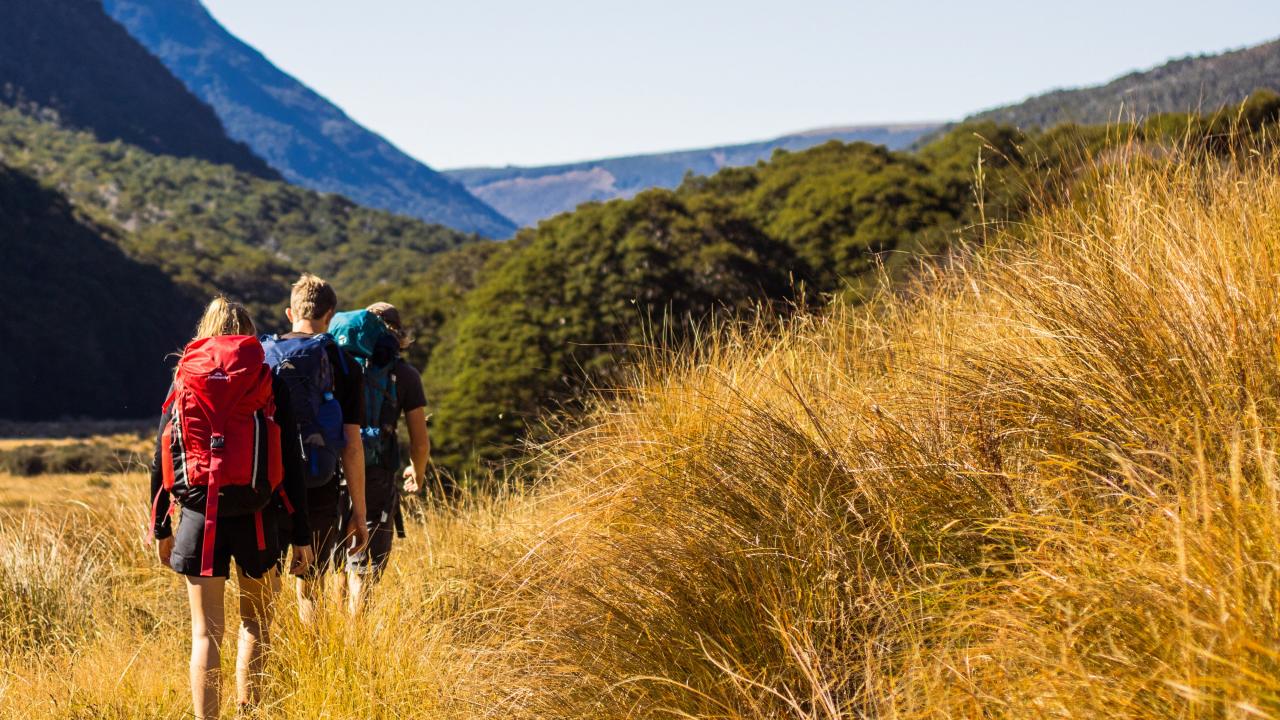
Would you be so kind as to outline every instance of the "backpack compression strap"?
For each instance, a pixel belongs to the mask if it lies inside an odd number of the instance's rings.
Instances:
[[[256,538],[259,552],[265,552],[266,548],[266,544],[263,520],[263,515],[261,509],[254,514]]]
[[[151,512],[151,525],[150,530],[154,538],[155,529],[158,518],[158,508],[161,495],[167,490],[162,486],[157,492],[153,500]]]
[[[213,569],[218,502],[219,493],[215,483],[211,483],[206,488],[206,503],[202,549],[201,571],[200,575],[204,577],[212,577]]]

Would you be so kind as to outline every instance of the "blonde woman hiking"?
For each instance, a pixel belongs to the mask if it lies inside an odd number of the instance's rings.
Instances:
[[[160,561],[184,577],[192,620],[191,689],[195,718],[220,717],[220,647],[224,626],[224,590],[233,560],[238,572],[240,622],[236,668],[237,699],[243,709],[254,704],[267,650],[272,603],[279,587],[278,566],[284,554],[277,528],[282,512],[292,520],[293,574],[304,574],[312,560],[299,436],[289,409],[287,386],[274,382],[248,313],[241,305],[216,297],[206,309],[195,336],[182,353],[163,411],[151,475],[152,530]],[[177,529],[171,529],[170,513],[178,515]]]

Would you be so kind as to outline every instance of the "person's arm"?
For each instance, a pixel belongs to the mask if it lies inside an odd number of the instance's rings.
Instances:
[[[345,444],[341,454],[343,474],[347,484],[347,491],[352,507],[351,519],[348,523],[348,537],[354,538],[354,544],[348,548],[357,551],[367,544],[368,538],[365,486],[365,460],[361,426],[365,416],[363,371],[355,359],[339,348],[333,347],[339,373],[335,378],[335,385],[343,411],[343,429]]]
[[[158,540],[170,537],[172,533],[169,514],[171,498],[169,493],[163,489],[163,470],[162,466],[164,434],[164,429],[170,418],[170,413],[166,411],[161,417],[156,439],[154,453],[150,468],[150,487],[148,499],[148,505],[151,509],[150,521],[152,538]]]
[[[163,469],[161,465],[163,460],[164,429],[172,414],[167,410],[162,413],[157,433],[156,445],[151,465],[148,504],[152,511],[149,522],[150,538],[154,540],[158,559],[162,565],[168,566],[174,544],[170,518],[171,496],[163,487]]]
[[[411,464],[405,471],[405,491],[412,493],[425,485],[425,473],[430,461],[430,441],[426,418],[426,407],[419,407],[412,410],[407,411],[405,415],[410,443],[410,454]]]
[[[411,463],[404,471],[404,490],[411,493],[416,492],[423,486],[430,455],[430,443],[426,420],[426,409],[427,401],[420,374],[408,363],[401,360],[397,369],[397,390],[406,421],[410,442],[410,457]]]

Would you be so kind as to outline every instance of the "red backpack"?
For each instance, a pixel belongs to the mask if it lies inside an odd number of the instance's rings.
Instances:
[[[261,513],[282,483],[281,430],[274,420],[274,400],[271,369],[264,362],[264,349],[254,336],[219,336],[195,340],[187,346],[177,367],[173,389],[163,408],[172,412],[162,434],[162,469],[164,488],[180,500],[196,500],[194,489],[203,487],[205,497],[202,575],[211,575],[217,517],[255,514],[260,549],[265,549]]]

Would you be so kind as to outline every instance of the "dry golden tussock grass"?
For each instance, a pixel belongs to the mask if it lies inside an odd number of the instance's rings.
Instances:
[[[707,334],[692,352],[661,355],[579,430],[542,449],[526,470],[540,477],[533,491],[467,498],[456,508],[427,508],[359,625],[332,608],[313,629],[295,623],[288,597],[281,603],[263,717],[582,718],[1263,718],[1280,716],[1280,252],[1280,178],[1272,158],[1262,155],[1235,162],[1112,160],[1073,199],[892,298],[788,321],[782,329],[739,327]],[[177,580],[151,562],[132,537],[143,513],[139,479],[114,481],[97,505],[70,511],[14,510],[0,520],[0,609],[25,631],[4,636],[0,705],[15,717],[180,717],[184,707],[186,609]]]

